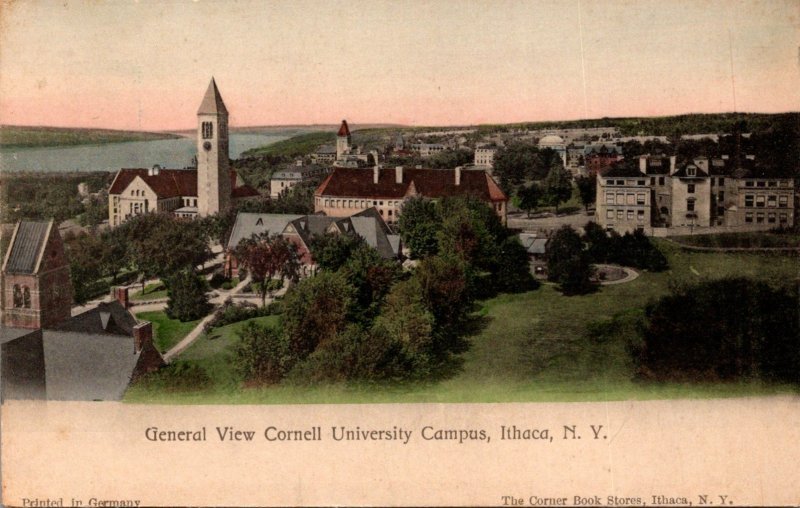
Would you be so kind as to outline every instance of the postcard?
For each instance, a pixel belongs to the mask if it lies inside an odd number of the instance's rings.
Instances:
[[[800,283],[800,64],[800,4],[793,1],[363,1],[167,1],[7,0],[0,4],[0,468],[3,505],[26,507],[249,506],[739,506],[800,505]]]

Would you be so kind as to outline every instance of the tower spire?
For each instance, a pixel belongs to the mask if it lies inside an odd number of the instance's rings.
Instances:
[[[228,114],[226,107],[213,77],[212,77],[197,114],[199,115],[204,114]]]

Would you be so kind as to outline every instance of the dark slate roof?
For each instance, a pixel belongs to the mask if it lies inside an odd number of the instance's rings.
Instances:
[[[46,382],[47,398],[51,400],[120,400],[130,382],[140,354],[135,352],[133,339],[128,336],[101,333],[97,334],[44,329],[43,337],[46,372]]]
[[[280,214],[244,213],[240,211],[237,215],[227,246],[228,249],[235,249],[241,240],[256,235],[267,233],[271,235],[277,234],[281,234],[289,223],[304,216],[300,215]]]
[[[315,153],[320,154],[336,154],[337,152],[336,147],[331,145],[322,145],[317,149]]]
[[[137,176],[143,179],[146,184],[154,191],[159,198],[166,198],[186,196],[187,197],[197,197],[197,170],[191,169],[160,169],[157,174],[151,174],[151,170],[140,168],[124,168],[118,172],[109,190],[109,194],[121,194]]]
[[[198,114],[229,114],[225,106],[213,77],[212,77],[211,81],[198,111]]]
[[[338,137],[348,136],[350,135],[350,131],[347,123],[346,120],[342,120],[342,122],[337,134]]]
[[[8,327],[0,325],[0,344],[4,344],[25,336],[32,334],[36,334],[40,331],[37,329],[26,329],[22,328]]]
[[[9,248],[8,257],[5,267],[6,273],[22,273],[29,274],[34,272],[38,258],[46,243],[49,229],[51,222],[20,221],[17,227],[13,241]]]
[[[319,196],[401,199],[407,195],[412,185],[416,194],[432,198],[439,198],[460,195],[470,195],[489,201],[506,201],[507,198],[495,181],[484,170],[462,170],[460,186],[455,185],[455,169],[403,169],[403,183],[395,183],[395,168],[384,168],[379,171],[378,184],[373,183],[373,170],[337,167],[317,189],[314,195]]]
[[[706,178],[709,176],[708,173],[701,168],[694,164],[685,164],[675,171],[672,176],[680,178]],[[686,170],[690,167],[695,167],[695,174],[690,176]]]
[[[635,177],[642,178],[645,176],[637,167],[630,164],[622,163],[613,166],[603,175],[601,175],[605,178],[612,177]],[[667,168],[668,171],[668,165]]]
[[[55,326],[54,330],[94,334],[108,334],[132,336],[136,320],[118,301],[107,302],[101,303],[96,307]]]

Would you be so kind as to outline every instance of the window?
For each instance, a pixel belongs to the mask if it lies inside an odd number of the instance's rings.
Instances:
[[[724,185],[725,179],[724,177],[719,177],[718,180],[718,185]]]
[[[718,195],[718,199],[719,201],[723,201],[724,199],[724,191],[720,191]]]
[[[625,200],[624,194],[620,193],[619,192],[616,196],[616,203],[620,205],[624,204],[624,198]]]
[[[202,122],[202,138],[205,139],[212,139],[213,137],[213,123],[211,122]]]
[[[779,207],[784,208],[788,206],[788,196],[784,195],[780,195],[778,199]]]
[[[769,214],[768,212],[768,223],[775,223],[776,221],[776,215],[774,212],[770,212]]]
[[[617,219],[619,220],[623,220],[624,218],[624,211],[622,210],[617,210]]]
[[[646,181],[644,180],[638,180],[637,183],[637,185],[643,186],[646,185]]]
[[[745,184],[747,187],[752,187],[754,186],[754,182],[752,181],[746,181]]]
[[[780,217],[780,223],[786,223],[788,219],[788,217],[786,213],[782,213],[778,216]]]
[[[687,176],[695,176],[696,174],[696,169],[694,166],[690,166],[688,167],[687,168]]]
[[[634,217],[634,213],[633,210],[628,210],[627,213],[627,220],[629,221],[633,221]]]
[[[695,200],[691,199],[687,199],[686,210],[689,211],[695,211]]]
[[[613,219],[614,217],[614,211],[613,209],[609,209],[606,213],[606,218],[609,219]]]
[[[645,213],[644,215],[644,210],[638,210],[637,213],[637,220],[640,222],[644,221]]]
[[[757,187],[765,187],[765,182],[763,181],[758,181],[757,183]]]
[[[661,176],[663,177],[659,177],[658,185],[665,185],[665,177]]]
[[[606,200],[606,204],[614,204],[615,200],[615,196],[614,194],[610,192],[606,192],[605,195]]]
[[[771,187],[776,187],[777,185],[777,181],[772,180],[768,182],[768,186]]]
[[[645,205],[645,194],[641,193],[636,195],[636,204],[639,205]]]
[[[754,195],[745,195],[745,206],[748,207],[753,207],[754,205]]]
[[[625,183],[625,181],[623,180],[616,180],[616,185],[624,185]]]
[[[756,215],[756,222],[759,223],[763,223],[764,221],[764,213],[762,212],[758,212]]]
[[[745,217],[745,222],[748,223],[752,223],[753,221],[753,212],[746,212]]]
[[[688,184],[687,187],[687,192],[691,194],[694,194],[695,192],[695,184]]]
[[[656,183],[656,179],[655,177],[651,177],[650,181],[650,185],[655,185]]]
[[[765,196],[763,195],[757,195],[756,198],[756,206],[759,207],[764,207],[765,205]]]
[[[22,307],[22,301],[23,303],[21,287],[16,283],[13,287],[13,306],[16,308]]]
[[[776,207],[777,205],[777,196],[775,195],[769,195],[767,199],[767,206],[770,207]]]
[[[636,198],[634,194],[631,193],[626,195],[626,204],[630,205],[634,205],[636,201],[635,202]]]

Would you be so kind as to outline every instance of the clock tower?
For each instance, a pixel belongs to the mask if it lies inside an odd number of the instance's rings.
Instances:
[[[231,201],[231,185],[229,155],[228,120],[228,113],[213,77],[198,111],[197,154],[197,176],[198,216],[202,217],[214,214],[229,208]]]

